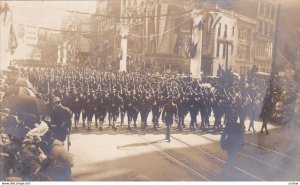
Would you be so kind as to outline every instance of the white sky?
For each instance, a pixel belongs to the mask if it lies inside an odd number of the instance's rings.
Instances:
[[[36,26],[40,26],[54,28],[60,28],[61,21],[64,15],[68,13],[68,12],[62,10],[71,10],[83,12],[94,13],[95,9],[96,1],[41,1],[35,0],[37,1],[9,1],[13,5],[14,21],[20,23],[27,24]]]

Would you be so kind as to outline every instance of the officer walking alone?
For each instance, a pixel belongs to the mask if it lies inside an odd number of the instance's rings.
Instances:
[[[177,116],[178,114],[178,110],[177,105],[173,103],[173,101],[171,97],[167,97],[167,102],[164,107],[164,114],[166,115],[162,116],[165,118],[165,123],[167,128],[166,129],[166,139],[169,143],[171,141],[170,139],[171,129],[172,123],[173,125],[174,116]]]

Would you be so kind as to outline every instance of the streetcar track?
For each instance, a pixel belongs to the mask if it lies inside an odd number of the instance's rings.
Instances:
[[[283,172],[289,175],[290,175],[294,176],[298,178],[298,174],[297,176],[296,174],[285,170],[280,168],[280,167],[275,166],[270,163],[268,163],[253,157],[246,154],[247,153],[241,152],[237,152],[241,155],[247,158],[249,158],[265,165],[278,170]],[[215,143],[219,143],[219,142],[209,138],[208,138],[204,136],[200,136]]]
[[[177,159],[169,153],[156,146],[144,139],[140,137],[138,138],[140,138],[148,143],[153,147],[156,148],[163,153],[171,158],[175,161],[199,176],[209,181],[209,179],[205,177],[201,174],[195,170],[193,169],[183,162]],[[271,164],[260,160],[250,156],[242,152],[239,152],[239,154],[245,157],[256,161],[268,167],[276,169],[289,175],[291,175],[296,176],[298,179],[299,177],[293,173],[289,172]],[[291,160],[295,160],[295,161],[299,162],[300,160],[282,153],[263,146],[258,145],[253,143],[246,140],[245,143],[256,147],[257,148],[261,148],[265,150],[267,150],[276,154],[287,158]],[[218,161],[223,163],[227,162],[207,152],[189,144],[173,136],[171,136],[171,137],[180,142],[200,152],[205,154]],[[236,167],[235,168],[235,169],[253,178],[258,180],[263,181],[262,179],[240,168]],[[219,143],[219,142],[201,135],[200,134],[201,137],[211,141],[215,143]],[[160,129],[159,133],[160,132],[164,134]]]
[[[277,151],[275,150],[273,150],[267,147],[261,146],[251,142],[248,142],[247,140],[244,142],[250,145],[252,145],[258,148],[263,148],[261,149],[267,150],[271,152],[275,153],[281,156],[288,158],[292,160],[294,160],[298,162],[300,162],[300,160],[296,158],[285,154]]]
[[[140,136],[137,137],[144,142],[146,142],[151,146],[156,149],[165,156],[179,164],[195,174],[200,177],[207,181],[212,181],[210,180],[206,177],[200,173],[193,169],[183,162],[177,159],[168,152],[164,151],[164,150],[148,141]]]
[[[170,136],[174,139],[190,147],[191,147],[196,150],[207,155],[216,160],[225,164],[227,162],[217,157],[212,154],[210,154],[210,153],[200,149],[197,147],[191,145],[185,142],[180,139],[177,138],[173,136]],[[255,179],[260,181],[264,181],[262,179],[244,170],[237,167],[235,167],[235,169]]]
[[[298,162],[300,162],[300,159],[296,158],[292,156],[290,156],[281,152],[277,151],[267,147],[255,144],[255,143],[248,141],[250,140],[245,140],[245,143],[255,146],[255,147],[263,149],[277,154],[283,156],[292,160],[294,160]],[[202,136],[200,137],[204,137],[206,136]]]
[[[294,160],[298,162],[300,162],[300,159],[296,158],[292,156],[290,156],[281,152],[277,151],[267,147],[255,144],[255,143],[248,141],[250,140],[245,140],[245,143],[255,146],[255,147],[263,149],[277,154],[283,156],[292,160]],[[185,121],[185,123],[189,124],[188,123],[190,122]],[[204,137],[203,135],[202,137]]]

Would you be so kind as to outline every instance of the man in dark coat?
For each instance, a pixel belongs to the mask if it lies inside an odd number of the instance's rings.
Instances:
[[[56,97],[53,97],[51,101],[51,103],[52,107],[50,112],[51,126],[52,131],[57,135],[57,139],[63,142],[66,140],[68,134],[70,133],[71,129],[71,121],[72,113],[70,109],[62,105],[61,102],[60,98]]]
[[[130,91],[130,92],[129,96],[126,96],[124,100],[124,106],[126,106],[127,113],[128,123],[128,128],[130,131],[131,127],[131,123],[133,120],[134,115],[135,111],[136,107],[135,109],[135,104],[137,101],[136,97],[135,96],[133,91]]]
[[[232,173],[236,164],[237,155],[239,151],[242,147],[244,142],[244,134],[242,126],[239,124],[230,122],[228,123],[227,123],[223,132],[221,136],[220,145],[221,143],[221,148],[226,151],[227,155],[227,161],[224,168],[224,172],[227,173]]]
[[[159,128],[159,120],[162,110],[163,103],[163,99],[161,95],[156,92],[154,96],[152,98],[152,113],[153,119],[152,117],[153,125],[153,129],[157,129],[158,126]]]
[[[167,97],[167,102],[164,106],[164,113],[165,123],[167,127],[166,130],[166,141],[167,139],[169,143],[171,140],[170,141],[171,127],[172,125],[174,120],[174,116],[177,116],[178,114],[178,110],[177,105],[173,103],[173,101],[171,97]]]
[[[79,118],[83,107],[82,104],[83,106],[82,98],[83,100],[83,95],[80,93],[79,93],[75,95],[72,105],[72,109],[74,114],[74,121],[75,127],[76,129],[78,128]]]
[[[115,124],[120,113],[120,109],[123,103],[123,101],[121,97],[119,95],[117,91],[114,91],[111,95],[109,100],[110,102],[109,107],[108,105],[109,111],[109,122],[113,121],[112,122],[112,129],[115,130],[116,130],[116,128]]]
[[[105,92],[102,92],[98,94],[96,111],[96,125],[99,118],[99,130],[101,131],[103,130],[102,126],[103,127],[104,120],[107,114],[107,107],[109,102],[108,101],[108,96],[106,96]]]
[[[87,117],[88,131],[91,130],[92,119],[95,113],[96,107],[96,102],[97,96],[96,98],[95,93],[96,92],[92,91],[91,92],[89,95],[87,99],[87,103],[85,111],[86,111]],[[96,127],[98,126],[97,124]]]
[[[271,93],[267,91],[267,95],[266,93],[265,97],[263,101],[263,104],[261,113],[260,117],[261,117],[263,123],[262,124],[261,133],[264,133],[264,129],[265,131],[267,136],[269,133],[267,127],[267,123],[268,123],[271,112],[271,107],[270,105],[272,100],[271,99]]]

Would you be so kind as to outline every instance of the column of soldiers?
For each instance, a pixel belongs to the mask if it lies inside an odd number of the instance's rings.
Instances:
[[[148,121],[149,113],[152,112],[152,126],[154,130],[159,127],[160,119],[168,125],[171,125],[175,121],[179,130],[187,126],[185,123],[185,119],[189,114],[190,118],[189,130],[202,129],[206,129],[212,127],[217,130],[222,128],[228,123],[239,121],[245,129],[244,123],[247,116],[250,120],[250,125],[248,131],[256,132],[253,125],[255,119],[259,116],[262,109],[263,99],[265,94],[264,90],[256,88],[253,84],[249,84],[234,77],[231,72],[225,73],[211,83],[206,83],[206,81],[195,80],[175,74],[168,74],[164,75],[140,73],[125,73],[98,71],[88,67],[79,67],[71,66],[63,67],[30,68],[24,70],[24,73],[40,93],[43,98],[47,101],[51,96],[56,96],[62,99],[62,104],[70,108],[74,115],[74,127],[78,129],[80,114],[82,117],[82,127],[87,127],[87,130],[91,130],[93,117],[95,121],[94,126],[102,130],[107,116],[108,118],[108,125],[115,130],[118,117],[121,119],[121,127],[127,120],[127,128],[137,127],[137,119],[140,114],[141,122],[140,127],[145,130],[149,125]],[[213,115],[215,119],[213,125],[210,125],[209,119]],[[201,121],[197,120],[199,113],[201,116]]]

